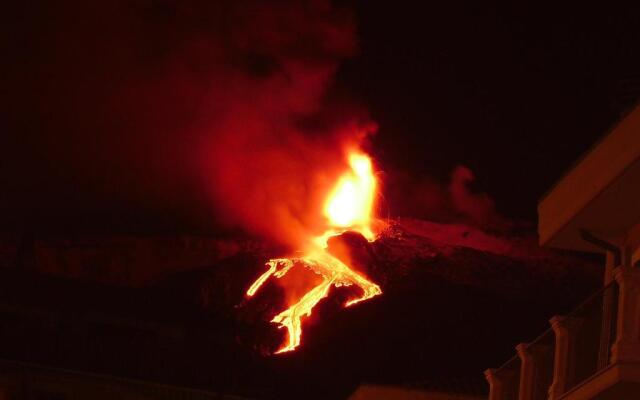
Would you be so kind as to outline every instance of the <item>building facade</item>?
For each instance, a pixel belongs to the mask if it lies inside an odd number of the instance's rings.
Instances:
[[[516,355],[499,368],[486,370],[485,375],[490,385],[489,400],[588,399],[640,399],[640,104],[629,113],[566,174],[538,204],[539,223],[538,230],[541,245],[554,248],[604,254],[606,258],[602,288],[569,314],[551,317],[549,329],[532,342],[519,344],[516,348]]]

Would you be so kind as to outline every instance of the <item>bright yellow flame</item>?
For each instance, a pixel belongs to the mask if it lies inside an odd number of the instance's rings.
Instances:
[[[339,180],[337,185],[328,199],[325,206],[324,213],[332,227],[357,229],[367,227],[371,220],[371,215],[373,211],[373,206],[376,187],[376,181],[373,173],[370,159],[364,154],[354,153],[350,155],[349,160],[351,171],[346,172]]]
[[[372,220],[377,185],[370,158],[362,153],[349,153],[350,170],[344,173],[327,199],[324,210],[324,214],[328,222],[329,228],[324,234],[310,239],[308,248],[302,257],[274,259],[267,261],[268,270],[257,279],[247,291],[247,296],[253,296],[271,275],[281,279],[295,264],[300,264],[322,276],[322,282],[310,290],[297,302],[273,318],[272,322],[279,324],[280,328],[285,327],[288,331],[288,340],[277,353],[292,351],[300,344],[302,331],[301,326],[301,319],[310,315],[313,308],[319,301],[327,296],[331,286],[358,286],[363,292],[360,297],[347,301],[346,307],[368,299],[382,293],[380,287],[354,271],[327,251],[327,243],[329,238],[350,230],[359,232],[370,241],[374,240],[375,236],[370,227]]]

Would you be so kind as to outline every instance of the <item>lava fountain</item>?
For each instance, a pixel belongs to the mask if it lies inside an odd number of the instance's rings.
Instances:
[[[271,322],[278,324],[279,328],[286,328],[288,332],[288,339],[276,353],[292,351],[301,344],[302,326],[302,318],[310,316],[313,308],[328,295],[330,288],[355,285],[362,291],[361,296],[346,301],[345,308],[383,293],[380,287],[352,269],[345,263],[332,255],[327,249],[329,239],[348,231],[360,232],[369,242],[375,240],[375,234],[372,229],[377,184],[370,157],[361,152],[353,151],[348,153],[348,163],[350,168],[341,175],[325,202],[323,212],[328,228],[322,235],[308,238],[305,248],[301,249],[299,257],[270,259],[265,265],[269,268],[248,288],[246,295],[252,297],[270,277],[281,278],[292,268],[297,265],[303,266],[322,277],[321,282],[309,290],[298,300],[273,318]]]

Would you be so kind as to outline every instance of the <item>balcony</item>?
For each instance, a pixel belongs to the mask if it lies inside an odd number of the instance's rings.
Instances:
[[[516,346],[517,354],[499,368],[486,370],[485,374],[490,386],[489,400],[551,400],[614,399],[619,400],[640,398],[640,270],[627,267],[618,267],[614,272],[615,280],[587,299],[568,315],[551,317],[550,328],[530,343],[523,343]]]

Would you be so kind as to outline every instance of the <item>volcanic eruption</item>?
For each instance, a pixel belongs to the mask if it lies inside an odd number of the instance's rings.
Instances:
[[[272,322],[288,330],[288,340],[276,353],[292,351],[301,344],[302,318],[310,316],[313,308],[328,295],[331,287],[349,286],[354,285],[361,289],[361,296],[346,301],[345,306],[349,306],[381,294],[381,288],[353,269],[328,251],[328,240],[347,231],[356,231],[370,241],[376,240],[372,228],[377,182],[373,172],[371,159],[364,153],[352,150],[348,155],[349,170],[345,171],[328,197],[323,212],[327,227],[323,235],[307,237],[305,248],[300,250],[300,255],[295,257],[270,259],[266,264],[268,268],[249,288],[246,293],[249,297],[253,296],[272,275],[279,279],[296,266],[307,268],[322,278],[321,282],[310,289],[300,298],[296,300],[285,310],[273,317]]]

